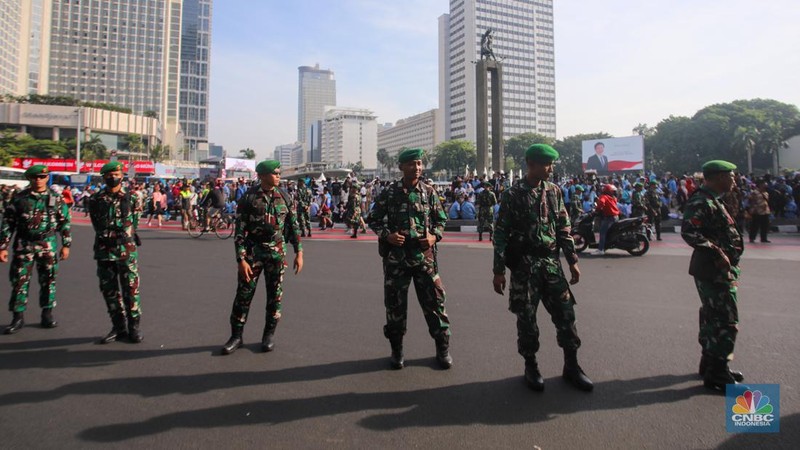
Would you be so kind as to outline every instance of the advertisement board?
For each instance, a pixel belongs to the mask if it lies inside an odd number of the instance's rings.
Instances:
[[[249,159],[233,158],[225,158],[224,169],[228,172],[248,172],[253,173],[255,172],[256,162],[257,161]]]
[[[15,158],[11,167],[26,169],[34,165],[46,165],[50,171],[77,172],[74,159],[51,159],[29,158]],[[80,171],[84,172],[99,173],[102,166],[109,162],[109,160],[94,160],[96,161],[82,162]],[[153,161],[134,161],[134,169],[136,174],[153,174],[155,170]],[[128,173],[129,169],[129,161],[121,161],[123,164],[123,173]]]
[[[644,169],[644,136],[637,136],[591,140],[582,141],[582,163],[584,171],[593,171],[600,175],[607,175],[613,172],[634,171],[640,171]]]

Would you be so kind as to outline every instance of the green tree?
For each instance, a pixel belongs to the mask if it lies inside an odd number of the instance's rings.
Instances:
[[[81,149],[81,161],[91,161],[99,159],[106,159],[110,156],[106,146],[98,135],[91,135],[89,140],[82,142]]]
[[[581,134],[570,136],[556,141],[552,146],[560,153],[560,158],[556,165],[556,172],[562,175],[577,175],[583,173],[582,158],[582,141],[587,140],[607,139],[613,137],[606,132],[596,132],[598,133]],[[524,167],[524,158],[521,167]]]
[[[632,129],[633,135],[640,135],[646,138],[654,135],[656,130],[655,127],[650,127],[645,123],[640,123]]]
[[[474,168],[477,158],[475,145],[471,141],[461,140],[450,140],[439,144],[433,149],[431,160],[432,161],[431,170],[436,171],[447,171],[450,173],[462,173],[467,165]]]
[[[144,152],[145,148],[143,140],[141,135],[135,134],[130,134],[124,139],[127,146],[127,150],[131,153],[140,153]]]
[[[241,157],[245,159],[255,159],[256,157],[256,153],[253,149],[249,148],[244,148],[246,149],[241,149],[239,152]]]
[[[532,144],[540,143],[549,145],[553,145],[554,143],[553,139],[543,135],[535,133],[524,133],[508,139],[504,144],[504,154],[507,158],[511,157],[515,163],[515,167],[525,167],[525,153]]]
[[[150,160],[154,162],[161,162],[169,158],[171,149],[168,145],[165,146],[161,144],[157,144],[151,148],[150,153]]]

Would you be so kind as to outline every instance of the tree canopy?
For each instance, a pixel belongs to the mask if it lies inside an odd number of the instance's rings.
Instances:
[[[441,143],[435,147],[430,158],[432,163],[431,170],[436,171],[447,171],[450,173],[461,173],[468,166],[474,169],[477,155],[475,145],[471,141],[461,140],[449,140]]]

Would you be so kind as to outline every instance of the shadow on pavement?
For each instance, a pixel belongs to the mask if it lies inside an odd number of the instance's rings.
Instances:
[[[723,450],[735,450],[747,448],[790,449],[797,449],[800,444],[800,414],[793,414],[780,419],[780,433],[748,433],[736,434],[716,448]]]
[[[217,351],[219,346],[203,346],[174,349],[170,348],[146,350],[133,350],[122,346],[134,346],[125,342],[119,342],[104,346],[96,346],[94,350],[86,350],[52,349],[37,351],[24,351],[25,347],[19,347],[22,351],[16,352],[6,352],[2,354],[4,360],[0,370],[21,370],[33,368],[56,369],[68,367],[94,367],[107,365],[120,361],[125,361],[156,357]],[[86,343],[88,338],[80,338],[79,343]],[[95,342],[97,337],[88,339],[88,342]],[[72,339],[63,339],[59,342],[67,342]],[[59,344],[53,343],[49,346],[56,346]],[[23,346],[25,343],[15,343]],[[51,341],[37,341],[46,343]]]
[[[708,392],[700,385],[677,389],[670,386],[696,380],[695,374],[667,375],[629,380],[616,380],[598,383],[593,393],[580,392],[566,386],[557,378],[548,380],[548,389],[556,393],[537,394],[527,389],[520,377],[411,391],[338,394],[318,397],[283,400],[267,400],[160,415],[144,421],[97,426],[80,432],[77,437],[92,442],[116,442],[165,432],[179,428],[211,428],[232,426],[277,424],[313,418],[374,410],[380,413],[361,419],[358,423],[365,428],[378,431],[390,431],[402,428],[481,424],[500,425],[542,422],[558,416],[589,411],[634,408],[645,405],[682,401]],[[176,377],[173,389],[190,390],[193,384],[236,386],[237,373],[187,377]],[[315,366],[284,371],[244,374],[252,381],[268,382],[276,377],[297,380],[295,372],[316,378],[324,378],[317,372],[331,366]],[[108,382],[116,391],[132,384],[151,389],[164,382],[157,377],[146,379],[119,379]],[[385,359],[365,362],[375,370],[384,370]],[[341,363],[343,368],[357,362]],[[204,381],[202,377],[212,377],[212,381]],[[93,388],[86,385],[82,390],[88,391]]]
[[[90,344],[94,342],[99,338],[96,336],[89,336],[91,337],[69,338],[63,338],[32,341],[27,341],[4,343],[0,343],[0,351],[17,350],[32,350],[56,347],[66,347],[76,345]]]
[[[197,375],[140,377],[117,379],[95,380],[68,384],[52,390],[45,391],[21,392],[11,393],[0,396],[0,406],[45,402],[72,395],[138,395],[142,397],[155,397],[179,393],[185,395],[198,394],[223,389],[284,383],[329,379],[341,376],[360,374],[387,370],[387,358],[380,359],[340,362],[321,365],[300,367],[273,371],[263,371],[201,374]],[[209,350],[203,347],[199,348],[182,349],[184,353]]]

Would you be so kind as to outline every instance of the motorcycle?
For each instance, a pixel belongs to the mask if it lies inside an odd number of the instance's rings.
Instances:
[[[623,250],[634,256],[644,255],[650,248],[646,215],[619,220],[610,227],[606,235],[605,250],[616,248]],[[575,243],[575,250],[580,253],[596,242],[593,226],[596,213],[592,212],[580,216],[573,225],[571,234]]]

